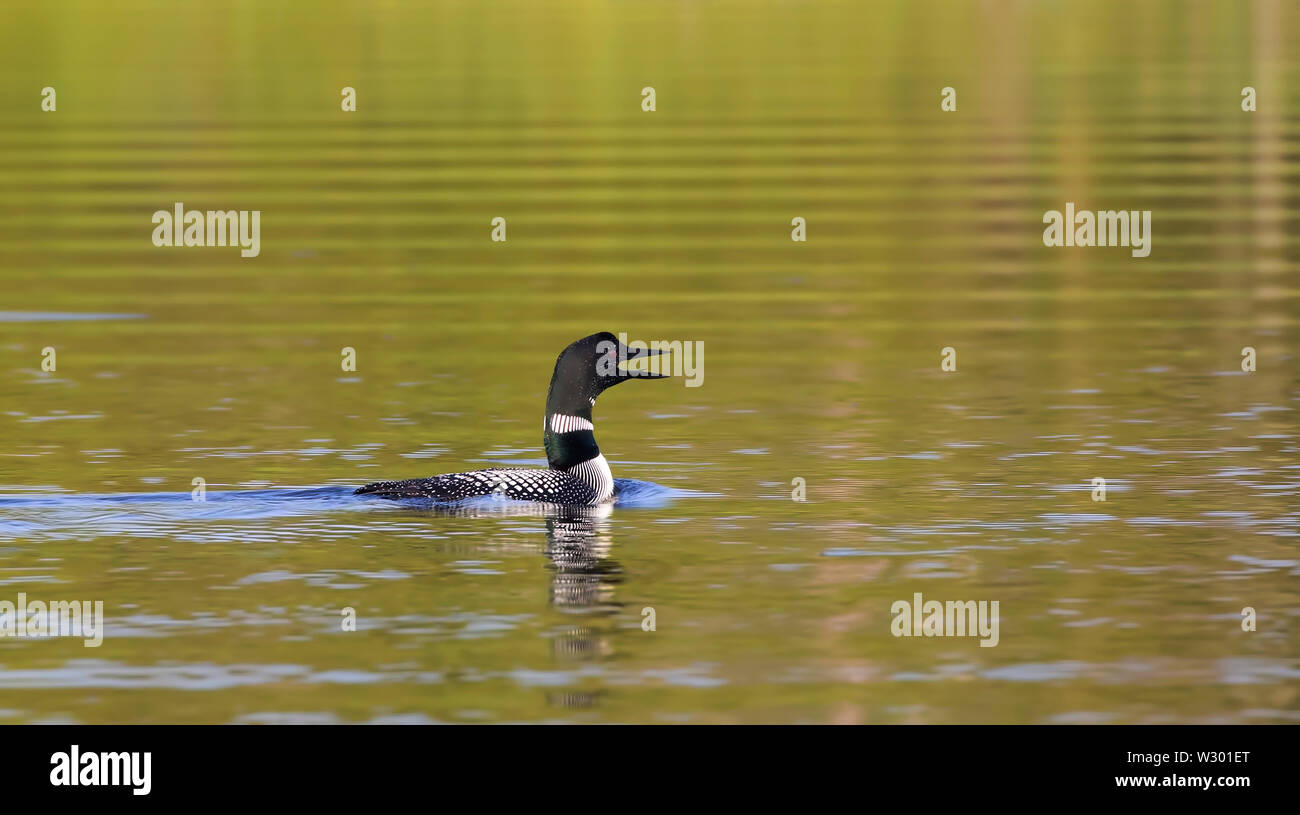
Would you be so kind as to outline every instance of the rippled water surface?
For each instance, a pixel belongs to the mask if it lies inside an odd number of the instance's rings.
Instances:
[[[107,7],[22,0],[0,9],[0,597],[104,601],[104,644],[0,637],[0,722],[1275,722],[1300,720],[1300,470],[1297,180],[1300,175],[1299,18],[1291,3],[1003,3],[314,3]],[[364,482],[492,466],[542,466],[541,413],[555,355],[572,339],[600,330],[705,343],[703,386],[636,381],[602,396],[595,433],[625,491],[604,510],[558,511],[489,499],[451,510],[353,497]],[[1044,248],[1041,215],[1070,201],[1085,209],[1152,209],[1154,250]],[[262,250],[153,248],[151,214],[178,201],[199,209],[261,209]],[[1000,602],[1000,642],[890,636],[891,603],[925,598]],[[343,85],[358,89],[357,113],[338,110]],[[958,88],[958,111],[938,110],[943,86]],[[57,87],[57,113],[39,111],[44,85]],[[808,242],[790,241],[791,218],[807,218]],[[1240,111],[1245,84],[1258,89],[1258,111]],[[496,216],[508,219],[508,242],[488,240]],[[940,371],[941,348],[957,349],[957,372]],[[657,111],[640,110],[642,87],[657,88]],[[1257,349],[1257,371],[1241,371],[1242,347]],[[357,370],[341,371],[341,349],[356,349]],[[1242,608],[1256,610],[1257,631],[1242,631]]]

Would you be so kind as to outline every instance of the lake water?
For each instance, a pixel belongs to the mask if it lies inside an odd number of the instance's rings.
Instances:
[[[1300,720],[1300,436],[1298,10],[1286,2],[1167,4],[529,3],[323,3],[125,10],[20,0],[0,12],[0,601],[103,600],[104,640],[0,638],[0,722],[1280,722]],[[542,407],[555,356],[571,340],[599,331],[705,343],[703,383],[634,382],[605,394],[595,412],[597,439],[627,491],[614,508],[550,513],[493,499],[451,511],[352,497],[364,482],[502,465],[541,466]],[[174,206],[261,211],[261,250],[153,247],[151,214]],[[1089,210],[1152,210],[1152,250],[1044,247],[1042,215],[1069,202]],[[999,601],[1000,639],[893,637],[891,605],[918,594],[940,601]],[[340,111],[342,87],[357,89],[357,112]],[[57,112],[39,109],[45,85],[57,88]],[[494,217],[507,219],[508,241],[489,240]],[[1244,85],[1258,90],[1258,110],[1241,111]],[[808,241],[791,241],[792,218],[806,218]],[[939,110],[944,86],[956,88],[957,111]],[[942,348],[956,349],[956,371],[940,370]],[[1257,370],[1242,372],[1243,347],[1256,349]],[[641,110],[644,86],[656,88],[656,111]]]

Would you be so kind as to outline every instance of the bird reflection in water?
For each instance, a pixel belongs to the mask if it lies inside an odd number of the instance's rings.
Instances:
[[[611,546],[608,517],[611,511],[609,504],[592,507],[556,507],[554,513],[547,516],[547,547],[545,553],[549,559],[552,572],[552,606],[563,611],[576,611],[600,614],[614,614],[621,606],[613,600],[613,588],[620,580],[621,566],[609,558]]]
[[[585,624],[566,626],[552,636],[552,652],[557,660],[567,663],[588,663],[607,657],[613,653],[610,636],[614,629],[613,618],[623,606],[614,599],[614,588],[621,580],[622,567],[609,557],[612,546],[609,519],[613,507],[609,504],[590,506],[563,506],[517,502],[495,502],[485,505],[433,507],[434,514],[464,517],[545,517],[547,538],[545,550],[551,575],[550,606],[560,612],[584,615]],[[597,704],[601,693],[578,689],[561,689],[548,694],[548,701],[554,706],[577,710],[591,708]]]

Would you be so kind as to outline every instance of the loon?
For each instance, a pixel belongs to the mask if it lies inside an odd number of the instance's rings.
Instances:
[[[501,495],[512,499],[570,506],[595,506],[610,501],[614,496],[614,481],[609,465],[596,444],[591,410],[602,391],[633,378],[662,379],[668,375],[618,366],[620,362],[658,355],[661,350],[634,350],[621,343],[612,333],[602,332],[577,340],[565,348],[557,358],[546,401],[543,442],[550,469],[495,468],[423,478],[371,483],[356,490],[354,494],[394,499],[426,499],[438,502],[451,502],[483,495]]]

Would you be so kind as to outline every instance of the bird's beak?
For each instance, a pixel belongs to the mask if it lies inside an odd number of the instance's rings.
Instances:
[[[619,343],[619,357],[627,361],[619,367],[620,382],[627,378],[651,379],[668,378],[671,374],[671,366],[667,360],[659,361],[652,365],[648,358],[662,355],[666,353],[663,349],[634,349]]]

